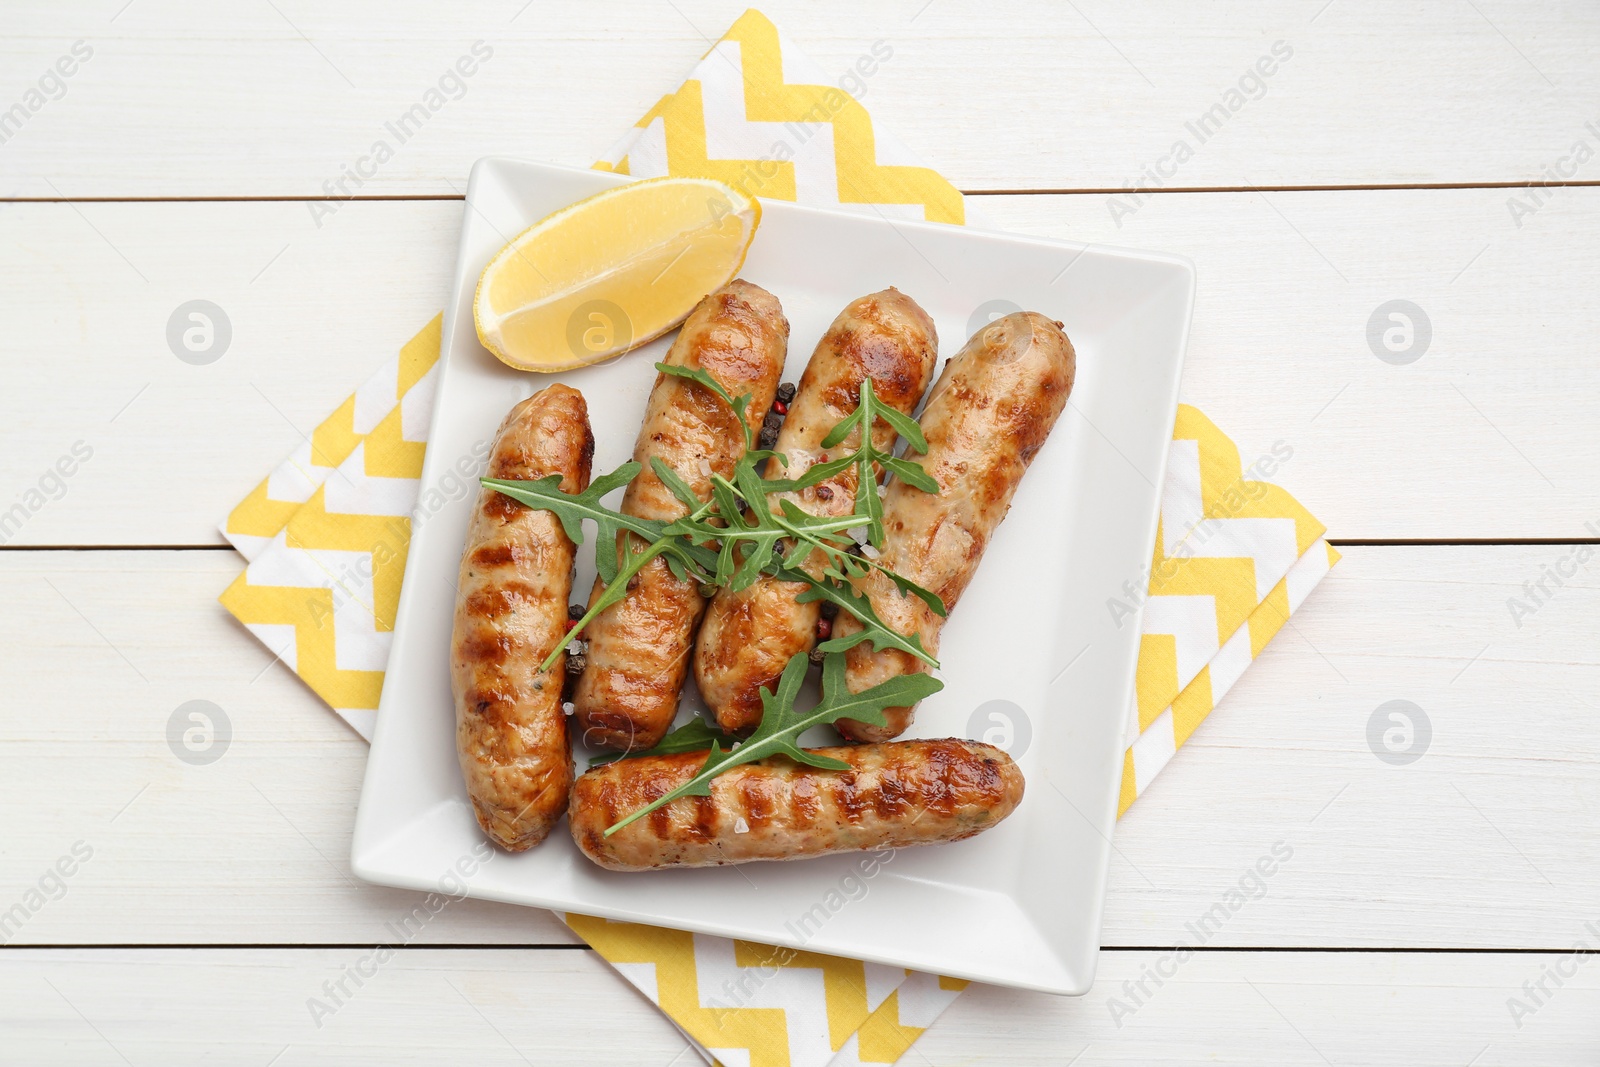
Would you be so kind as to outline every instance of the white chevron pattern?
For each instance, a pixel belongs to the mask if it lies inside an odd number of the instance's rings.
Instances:
[[[1143,630],[1144,634],[1163,634],[1174,636],[1180,688],[1193,679],[1218,651],[1220,638],[1218,632],[1215,599],[1208,595],[1187,596],[1166,595],[1151,597],[1145,607]]]
[[[324,495],[325,510],[330,513],[364,515],[409,516],[417,504],[419,484],[417,479],[372,476],[366,473],[365,456],[366,445],[364,441],[340,467],[338,475],[327,480]]]
[[[1128,731],[1137,793],[1141,794],[1177,751],[1176,726],[1173,709],[1170,705],[1140,734],[1137,702],[1130,707]],[[1207,666],[1213,708],[1219,703],[1252,662],[1252,638],[1249,623],[1239,627],[1202,668]],[[1297,610],[1305,597],[1330,570],[1330,550],[1325,540],[1319,538],[1282,578],[1289,593],[1291,611]],[[1207,600],[1211,598],[1154,597],[1150,603],[1151,608],[1161,601],[1176,599]],[[1177,634],[1180,651],[1184,643],[1181,624]],[[1180,685],[1186,686],[1197,673],[1180,679]]]

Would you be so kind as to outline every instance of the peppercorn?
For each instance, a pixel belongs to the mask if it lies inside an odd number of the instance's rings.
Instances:
[[[769,450],[775,446],[782,423],[782,416],[770,410],[764,418],[758,441],[758,449]]]
[[[829,601],[823,601],[820,606],[820,612],[822,617],[829,620],[835,618],[839,609],[837,604]]]
[[[823,617],[818,619],[816,627],[816,633],[818,641],[826,641],[831,637],[832,631],[832,623],[830,619]]]
[[[787,415],[789,410],[787,404],[781,401],[775,401],[771,410],[780,415]]]
[[[810,652],[808,657],[811,664],[816,665],[821,665],[824,661],[826,654],[819,648],[813,648]]]
[[[575,621],[581,619],[586,612],[586,608],[582,605],[578,604],[569,604],[568,613],[569,620]]]
[[[815,487],[815,497],[820,501],[828,501],[832,499],[833,491],[831,487],[825,484],[820,484]]]
[[[777,401],[786,405],[793,400],[796,393],[796,386],[792,383],[784,382],[778,388],[776,394]]]
[[[586,669],[586,655],[583,653],[572,653],[567,656],[566,665],[566,669],[569,675],[579,675]]]

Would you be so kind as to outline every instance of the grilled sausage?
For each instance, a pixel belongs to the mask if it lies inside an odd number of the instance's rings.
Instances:
[[[768,462],[767,477],[797,477],[812,466],[858,449],[859,431],[831,449],[822,449],[822,441],[838,422],[856,410],[863,380],[870,377],[878,400],[907,414],[914,410],[930,380],[937,357],[937,338],[932,319],[909,297],[892,288],[857,299],[841,312],[818,343],[803,375],[775,447],[789,459],[786,468],[775,459]],[[810,650],[815,641],[821,603],[796,603],[807,585],[764,576],[738,593],[722,588],[711,602],[697,642],[694,665],[699,690],[723,731],[744,732],[760,723],[762,687],[772,688],[792,655]],[[853,466],[819,485],[783,495],[807,512],[819,516],[848,516],[855,504],[857,473]],[[892,448],[896,435],[881,419],[873,429],[874,442],[883,452]],[[816,551],[802,566],[819,575],[826,560]]]
[[[591,621],[583,635],[588,644],[587,663],[572,698],[586,744],[625,750],[653,747],[671,726],[688,668],[694,633],[706,606],[695,582],[676,579],[663,559],[650,561],[629,584],[627,596]],[[658,374],[632,457],[644,467],[627,488],[621,510],[630,516],[671,521],[687,511],[654,473],[650,460],[658,457],[690,486],[701,500],[709,499],[712,471],[727,478],[746,449],[738,418],[712,391],[685,379]],[[664,362],[706,371],[733,397],[750,394],[746,415],[753,429],[758,429],[772,403],[786,358],[789,327],[777,299],[759,287],[738,279],[705,298],[685,322]],[[605,589],[597,578],[590,600],[591,605]]]
[[[950,611],[971,579],[1022,478],[1066,404],[1075,376],[1075,351],[1060,325],[1037,313],[1019,312],[998,320],[976,333],[947,365],[932,390],[919,424],[929,445],[927,455],[909,454],[941,485],[941,494],[926,493],[894,480],[885,499],[885,542],[882,564],[939,595]],[[890,629],[906,635],[919,635],[929,653],[936,656],[943,620],[917,598],[903,595],[876,569],[855,583]],[[847,684],[852,692],[861,692],[894,676],[928,669],[920,660],[895,649],[876,651],[865,641],[847,652]],[[878,742],[900,735],[912,722],[914,707],[885,709],[886,727],[841,719],[837,728],[849,740]],[[861,630],[858,620],[841,612],[834,631],[841,636]]]
[[[814,857],[844,851],[893,848],[965,839],[999,823],[1015,809],[1024,794],[1024,775],[1005,752],[980,742],[946,738],[810,750],[851,764],[848,771],[819,770],[779,757],[735,767],[710,782],[710,797],[681,797],[605,838],[604,830],[693,777],[705,759],[705,752],[623,759],[584,773],[574,784],[568,818],[575,842],[587,858],[616,872]]]
[[[542,841],[564,812],[574,773],[562,702],[565,657],[545,673],[537,669],[565,633],[575,548],[553,513],[533,509],[486,487],[481,493],[469,526],[460,570],[451,649],[451,677],[456,709],[458,755],[475,816],[488,837],[506,850],[522,851]],[[518,480],[561,475],[561,490],[575,494],[588,487],[594,442],[582,394],[557,383],[515,406],[499,428],[487,469],[490,477]]]

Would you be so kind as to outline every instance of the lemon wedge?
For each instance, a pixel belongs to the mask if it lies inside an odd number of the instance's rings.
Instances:
[[[596,363],[640,346],[680,324],[703,297],[734,279],[743,263],[762,214],[758,202],[726,184],[710,179],[663,177],[615,187],[553,213],[518,235],[485,267],[474,297],[474,317],[480,342],[504,363],[525,371],[556,372]]]

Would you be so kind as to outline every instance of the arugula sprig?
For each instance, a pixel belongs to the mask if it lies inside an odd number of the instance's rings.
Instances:
[[[684,796],[711,796],[710,781],[731,768],[775,756],[784,756],[799,763],[825,770],[849,770],[849,764],[799,747],[798,737],[811,727],[849,718],[875,725],[885,724],[884,709],[913,704],[942,689],[942,682],[922,672],[894,677],[861,693],[851,693],[846,685],[844,656],[830,653],[823,661],[821,697],[815,706],[801,713],[794,705],[807,669],[808,657],[800,652],[789,660],[774,691],[762,688],[763,713],[760,725],[748,739],[725,750],[719,738],[711,737],[704,763],[691,779],[646,806],[628,815],[603,832],[608,837],[640,818]]]
[[[756,439],[749,425],[747,413],[751,395],[747,393],[735,398],[705,370],[658,362],[653,366],[661,373],[695,382],[712,392],[732,409],[738,418],[743,432],[747,455],[755,450]],[[761,453],[765,456],[772,453]]]
[[[596,524],[595,562],[598,575],[609,584],[614,581],[619,569],[616,546],[618,535],[625,530],[650,543],[660,542],[666,523],[627,515],[600,503],[603,497],[632,481],[642,468],[637,462],[628,461],[612,472],[594,480],[581,494],[567,494],[560,489],[561,476],[553,474],[537,480],[481,479],[481,483],[535,509],[550,511],[556,515],[568,537],[578,545],[585,541],[582,523],[586,519]],[[683,565],[703,569],[708,560],[702,555],[686,550],[676,553]]]
[[[809,586],[797,599],[801,604],[823,599],[846,611],[861,623],[862,631],[818,647],[828,650],[849,648],[865,639],[877,650],[897,648],[936,668],[938,664],[916,635],[903,636],[886,625],[868,598],[852,588],[849,579],[862,576],[870,569],[879,569],[903,593],[917,596],[942,618],[947,613],[941,597],[880,564],[847,552],[854,544],[845,533],[859,522],[854,516],[820,517],[809,515],[788,500],[781,501],[781,512],[771,512],[763,503],[741,512],[735,501],[766,501],[760,490],[766,486],[748,467],[736,472],[742,487],[713,474],[713,500],[721,515],[733,515],[721,526],[695,512],[668,525],[664,533],[686,537],[697,545],[719,544],[714,583],[736,592],[748,587],[762,574]],[[695,499],[686,485],[657,460],[659,477],[686,504]],[[801,565],[812,550],[823,551],[827,560],[820,574],[812,574]],[[794,541],[786,555],[776,551],[785,537]]]
[[[906,653],[935,668],[939,666],[938,661],[928,652],[917,634],[903,635],[888,626],[877,613],[869,599],[848,584],[828,579],[811,579],[808,587],[796,597],[798,603],[821,601],[831,603],[855,618],[863,628],[855,633],[832,638],[816,646],[824,652],[843,652],[864,641],[870,642],[874,650],[895,649]],[[805,571],[779,571],[778,577],[799,582]]]
[[[883,572],[902,594],[918,595],[941,618],[948,614],[941,598],[877,562],[848,552],[854,540],[842,534],[866,525],[870,544],[881,549],[886,536],[882,520],[882,501],[876,492],[878,468],[886,469],[921,491],[938,494],[941,490],[936,480],[917,463],[877,449],[871,432],[880,417],[917,452],[925,454],[928,444],[917,422],[877,398],[871,377],[863,380],[857,409],[835,425],[821,443],[825,449],[839,446],[856,430],[859,434],[857,450],[812,467],[796,478],[767,479],[758,474],[759,464],[774,456],[785,467],[789,457],[778,452],[757,449],[747,416],[749,393],[735,399],[705,370],[657,363],[658,371],[700,384],[722,399],[738,415],[747,448],[735,467],[732,483],[713,474],[713,491],[722,490],[721,516],[726,526],[694,530],[705,540],[721,541],[716,583],[738,591],[752,584],[763,568],[772,573],[769,561],[780,538],[787,536],[795,545],[782,565],[793,569],[814,549],[826,557],[825,574],[846,583],[874,569]],[[780,500],[780,515],[757,503],[769,495],[796,491],[822,483],[854,465],[857,469],[857,490],[851,519],[819,518],[803,511],[791,500]],[[683,503],[692,509],[700,502],[680,479],[656,459],[655,472]],[[748,548],[743,563],[736,562],[740,542]],[[742,523],[730,519],[741,512],[741,502],[748,519]],[[882,622],[858,617],[865,624]],[[686,525],[677,532],[691,533]]]
[[[590,768],[624,759],[691,752],[706,751],[714,744],[730,747],[740,742],[736,736],[722,731],[699,715],[695,715],[688,722],[669,733],[656,745],[649,749],[626,752],[608,752],[589,757]]]
[[[702,500],[682,477],[658,457],[651,458],[652,472],[686,509],[686,515],[670,522],[628,516],[601,503],[604,496],[631,481],[643,468],[636,462],[625,463],[578,494],[562,493],[557,474],[530,481],[483,478],[482,483],[530,507],[554,512],[572,541],[583,543],[583,521],[596,523],[595,563],[605,589],[545,659],[540,670],[548,670],[596,616],[625,597],[628,583],[654,559],[662,558],[675,577],[742,591],[764,574],[808,585],[800,601],[826,600],[855,617],[863,629],[823,644],[823,651],[842,651],[866,640],[876,649],[897,648],[936,668],[938,664],[916,635],[902,635],[890,628],[851,583],[876,568],[904,595],[915,595],[942,617],[947,611],[940,597],[876,561],[854,553],[853,531],[865,524],[875,545],[883,543],[882,504],[875,490],[878,466],[884,467],[922,491],[939,492],[938,484],[918,464],[878,450],[870,430],[881,417],[919,451],[926,451],[927,443],[915,421],[877,399],[869,379],[863,382],[858,409],[835,426],[822,443],[829,449],[842,444],[853,430],[861,431],[857,450],[813,467],[794,479],[761,477],[758,466],[773,457],[786,466],[784,454],[757,449],[747,416],[751,394],[734,397],[704,370],[656,363],[657,370],[708,388],[738,416],[746,447],[729,478],[713,471],[710,478],[710,500]],[[814,517],[780,494],[818,484],[853,465],[858,468],[855,510],[848,516]],[[813,552],[822,554],[819,568],[805,565]]]
[[[795,491],[819,484],[853,466],[856,470],[855,514],[868,531],[868,538],[873,547],[882,548],[885,538],[882,498],[876,492],[879,468],[889,471],[901,480],[922,491],[936,494],[941,491],[937,481],[916,462],[898,457],[877,447],[872,432],[878,419],[882,419],[918,453],[927,452],[927,442],[918,424],[906,415],[877,399],[871,378],[862,381],[857,409],[833,427],[821,444],[825,449],[839,446],[853,431],[860,432],[856,450],[833,460],[814,465],[795,478],[768,480],[768,492]]]

